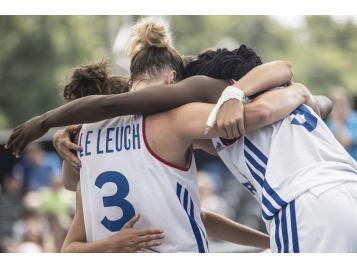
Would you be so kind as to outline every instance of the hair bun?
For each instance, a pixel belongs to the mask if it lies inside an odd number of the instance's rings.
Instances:
[[[152,18],[144,18],[134,25],[132,29],[132,35],[131,39],[127,48],[127,55],[131,58],[135,57],[138,52],[144,48],[152,47],[161,48],[167,48],[172,46],[171,36],[170,32],[168,28],[164,22],[160,20],[156,20]]]
[[[109,74],[108,68],[108,64],[105,62],[100,62],[100,63],[89,65],[82,66],[79,68],[74,70],[72,77],[76,80],[82,83],[89,83],[93,82],[105,84],[108,78],[108,72]]]

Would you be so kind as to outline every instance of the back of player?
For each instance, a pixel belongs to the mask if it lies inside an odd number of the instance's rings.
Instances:
[[[221,158],[240,181],[256,198],[262,207],[262,216],[266,223],[271,236],[271,247],[273,251],[280,252],[330,252],[334,251],[345,252],[357,252],[357,236],[353,226],[357,226],[357,212],[352,208],[357,206],[357,164],[338,142],[322,120],[307,105],[301,105],[291,115],[276,123],[246,135],[241,139],[233,143],[220,139],[213,139],[214,146]]]
[[[141,215],[139,222],[134,226],[138,228],[158,228],[164,230],[165,236],[160,247],[156,248],[159,252],[207,252],[206,233],[200,217],[200,207],[198,189],[196,179],[196,167],[193,155],[188,168],[181,168],[170,164],[159,158],[150,148],[145,133],[145,121],[142,116],[126,116],[85,125],[82,128],[79,140],[84,149],[80,156],[82,167],[80,177],[84,218],[87,241],[92,241],[105,238],[120,230],[125,223],[137,213]]]

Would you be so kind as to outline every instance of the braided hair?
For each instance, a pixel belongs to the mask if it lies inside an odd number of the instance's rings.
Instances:
[[[184,78],[190,77],[196,75],[203,75],[218,79],[231,79],[238,80],[255,67],[262,64],[262,60],[261,59],[252,48],[250,48],[245,45],[241,45],[238,49],[230,50],[224,48],[215,50],[210,49],[205,51],[197,56],[197,59],[193,60],[187,64],[185,69]]]

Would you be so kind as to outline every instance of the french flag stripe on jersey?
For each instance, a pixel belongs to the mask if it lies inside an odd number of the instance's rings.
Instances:
[[[188,217],[197,243],[199,252],[201,253],[205,253],[206,251],[204,246],[202,237],[199,225],[197,223],[195,220],[194,213],[194,206],[190,196],[190,201],[191,208],[189,212],[188,207],[188,198],[189,198],[188,194],[189,194],[187,189],[184,189],[184,194],[182,199],[181,195],[182,189],[183,188],[181,184],[177,183],[176,193],[180,203],[183,207]]]

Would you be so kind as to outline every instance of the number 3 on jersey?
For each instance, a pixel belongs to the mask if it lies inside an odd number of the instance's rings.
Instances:
[[[110,182],[116,184],[117,190],[115,194],[111,196],[103,196],[103,203],[104,207],[117,207],[121,208],[122,212],[122,217],[116,220],[110,220],[105,216],[101,222],[109,231],[114,232],[119,231],[135,214],[135,210],[133,206],[129,201],[125,199],[129,192],[129,186],[128,181],[124,175],[118,172],[114,171],[108,171],[100,174],[97,178],[95,182],[96,186],[101,189],[105,184]]]

